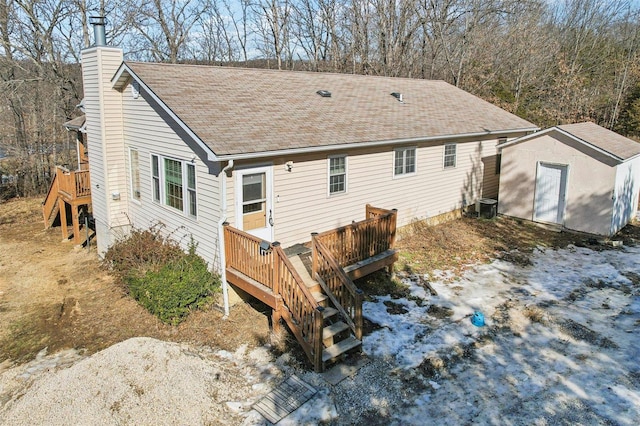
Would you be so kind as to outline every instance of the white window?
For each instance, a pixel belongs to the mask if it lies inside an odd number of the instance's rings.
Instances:
[[[183,209],[183,177],[182,162],[173,159],[165,158],[164,161],[164,172],[165,204],[182,211]]]
[[[329,187],[329,194],[345,193],[347,188],[347,180],[346,182],[347,174],[347,161],[346,156],[335,156],[333,157],[329,157],[329,179],[328,183]]]
[[[196,186],[196,177],[195,166],[192,164],[187,164],[187,187],[188,205],[189,215],[195,217],[197,216]]]
[[[416,172],[416,148],[400,148],[394,150],[395,154],[394,163],[394,176],[400,176],[405,175],[412,174]]]
[[[163,204],[187,213],[193,217],[197,216],[196,174],[194,165],[177,159],[161,157],[157,155],[152,155],[152,168],[153,200],[159,203],[161,199]]]
[[[153,200],[160,203],[160,179],[159,158],[157,155],[152,155],[152,169],[153,191]]]
[[[139,155],[136,149],[130,148],[130,176],[131,196],[133,200],[140,201],[141,197],[140,185],[139,164]]]
[[[444,144],[444,151],[443,168],[452,168],[456,167],[456,158],[457,144]]]

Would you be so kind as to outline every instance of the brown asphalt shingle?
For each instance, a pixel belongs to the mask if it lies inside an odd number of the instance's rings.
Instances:
[[[152,91],[217,155],[229,155],[354,143],[456,135],[504,130],[534,129],[535,125],[442,81],[323,73],[299,72],[223,67],[126,62],[127,67]],[[329,98],[324,98],[315,93],[319,90],[329,90],[333,95]],[[403,93],[403,104],[390,95],[393,91]]]
[[[623,160],[625,160],[640,154],[640,143],[627,138],[619,134],[591,122],[585,122],[576,124],[560,125],[557,127],[574,136],[611,154]]]

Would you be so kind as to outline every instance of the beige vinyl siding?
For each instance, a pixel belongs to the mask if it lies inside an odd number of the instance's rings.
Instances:
[[[384,208],[397,208],[399,213],[399,226],[405,225],[416,219],[423,219],[446,213],[472,203],[481,195],[483,171],[482,154],[494,155],[496,140],[457,143],[457,167],[443,169],[443,143],[412,144],[416,149],[416,173],[408,176],[394,176],[394,147],[375,148],[280,158],[274,161],[274,235],[285,247],[300,242],[309,241],[311,232],[321,232],[347,224],[354,220],[364,220],[365,207],[367,203]],[[347,193],[328,195],[328,159],[332,154],[347,154]],[[232,178],[228,178],[229,217],[233,218],[234,191]],[[292,172],[285,171],[285,161],[293,161]],[[236,167],[243,167],[244,163],[236,163]]]
[[[484,154],[482,159],[483,167],[483,179],[482,197],[487,198],[497,199],[499,194],[499,184],[500,174],[495,173],[498,159],[498,151],[495,147],[498,141],[485,141],[483,144],[483,150]]]
[[[127,225],[126,210],[127,192],[122,190],[126,188],[125,159],[122,137],[122,107],[120,93],[112,89],[110,80],[122,61],[122,51],[118,49],[100,47],[83,50],[83,80],[85,99],[85,111],[87,119],[87,136],[92,188],[92,206],[97,229],[98,253],[102,255],[114,240],[118,231],[113,230]],[[120,200],[113,200],[113,193],[120,193]]]
[[[140,202],[129,202],[129,218],[135,226],[143,229],[152,226],[160,226],[165,233],[180,242],[181,246],[186,249],[193,235],[198,244],[197,251],[213,268],[218,268],[218,244],[217,223],[219,219],[219,178],[209,173],[207,165],[201,161],[186,144],[149,105],[141,95],[135,100],[128,85],[123,92],[124,139],[127,150],[131,147],[139,151],[139,163],[141,198]],[[159,203],[153,201],[153,194],[151,170],[151,154],[183,161],[183,168],[193,160],[196,171],[197,218],[190,217],[187,205],[183,212],[165,205],[163,200]],[[183,196],[187,198],[186,181]],[[161,158],[159,166],[163,167]]]
[[[568,171],[564,225],[568,228],[593,233],[607,235],[610,231],[612,212],[612,197],[614,186],[615,168],[596,160],[589,155],[563,143],[549,134],[546,134],[523,142],[505,147],[502,152],[502,163],[500,181],[499,213],[533,221],[537,166],[539,162],[568,165]]]

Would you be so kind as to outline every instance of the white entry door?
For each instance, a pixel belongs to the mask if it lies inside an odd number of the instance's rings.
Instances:
[[[563,224],[566,198],[567,176],[568,166],[542,163],[538,163],[535,193],[534,221]]]
[[[235,170],[236,226],[240,229],[264,240],[271,242],[273,239],[273,214],[272,191],[272,166],[267,166],[248,169]]]

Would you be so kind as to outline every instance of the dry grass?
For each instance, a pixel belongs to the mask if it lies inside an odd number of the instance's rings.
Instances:
[[[204,311],[195,311],[179,326],[165,325],[125,294],[109,273],[101,269],[95,250],[75,250],[72,243],[61,243],[60,227],[44,231],[40,199],[21,199],[0,204],[0,325],[0,362],[5,359],[21,362],[30,360],[46,346],[50,352],[68,348],[84,348],[90,354],[134,336],[148,336],[165,340],[207,345],[233,351],[241,345],[259,346],[269,341],[268,317],[262,311],[242,302],[232,308],[230,318],[223,321],[221,312],[213,307]]]
[[[529,306],[524,308],[523,315],[533,322],[540,323],[546,323],[545,316],[545,311],[537,306]]]
[[[510,261],[527,264],[529,255],[535,247],[565,247],[569,244],[586,244],[590,237],[566,232],[558,232],[541,228],[531,223],[503,217],[490,220],[470,218],[463,218],[433,226],[418,221],[402,229],[397,246],[400,252],[400,258],[396,266],[397,270],[413,274],[424,274],[431,275],[437,270],[446,270],[458,275],[471,265],[486,262],[498,257]]]
[[[27,361],[46,346],[50,352],[67,348],[83,348],[92,353],[134,336],[148,336],[171,341],[186,342],[232,350],[243,344],[254,346],[270,343],[276,352],[301,350],[291,335],[270,336],[268,324],[269,309],[258,303],[241,303],[233,308],[229,319],[223,321],[221,312],[214,308],[192,314],[179,326],[164,325],[124,293],[107,272],[100,269],[95,251],[75,250],[71,243],[61,243],[60,228],[43,231],[41,199],[22,199],[0,204],[0,325],[0,360]],[[396,267],[409,273],[432,274],[435,269],[454,271],[457,275],[471,264],[501,257],[511,261],[524,262],[535,246],[563,247],[570,243],[584,244],[587,237],[544,230],[530,224],[504,218],[485,220],[464,218],[433,226],[417,223],[405,228],[397,245],[401,254]],[[406,286],[382,272],[355,283],[369,295],[391,294],[397,297],[408,297]],[[623,229],[620,234],[626,243],[640,240],[640,223]],[[536,312],[526,313],[533,322],[537,319]]]

